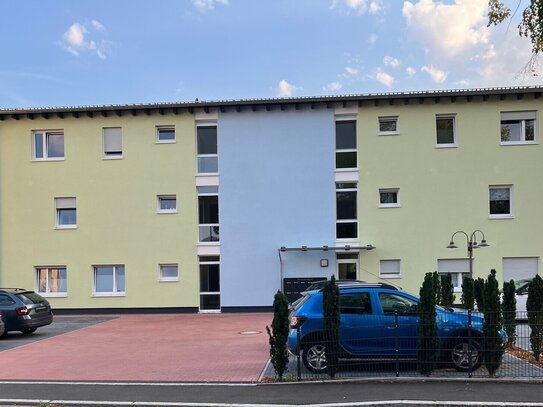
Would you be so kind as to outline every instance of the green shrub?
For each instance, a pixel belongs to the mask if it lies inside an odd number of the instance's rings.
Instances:
[[[439,273],[435,270],[433,274],[432,273],[433,289],[435,297],[435,304],[437,305],[441,303],[441,281]]]
[[[418,332],[417,357],[417,363],[418,369],[421,374],[428,375],[436,368],[439,344],[437,332],[436,311],[436,296],[434,291],[435,285],[434,273],[426,273],[420,292],[420,299],[418,312],[420,313]]]
[[[477,307],[478,312],[484,312],[484,290],[485,282],[483,278],[477,278],[474,282],[474,296]]]
[[[450,307],[454,304],[455,298],[454,291],[454,287],[452,281],[452,275],[448,273],[441,275],[441,305],[446,307]]]
[[[515,284],[513,280],[509,282],[503,282],[503,288],[502,311],[503,316],[504,328],[507,335],[507,346],[510,347],[515,343],[516,339],[516,294]]]
[[[327,353],[328,369],[330,377],[334,379],[338,366],[338,356],[340,347],[339,343],[340,327],[340,296],[338,287],[334,276],[332,276],[330,281],[326,283],[323,289],[323,305],[324,327],[327,338],[326,345]]]
[[[474,288],[474,279],[468,276],[463,278],[462,287],[462,294],[461,301],[465,309],[469,310],[473,310],[475,305]]]
[[[499,334],[501,328],[500,295],[498,282],[496,278],[496,271],[492,269],[484,285],[483,296],[484,294],[484,324],[483,329],[485,353],[485,365],[491,376],[493,376],[496,370],[501,366],[503,354],[502,340]]]
[[[280,381],[283,379],[283,374],[287,369],[289,356],[288,358],[287,342],[289,330],[289,322],[288,318],[289,314],[288,304],[288,300],[285,294],[278,290],[274,297],[273,308],[273,313],[272,328],[267,326],[266,328],[269,338],[271,362]]]
[[[528,287],[527,311],[528,317],[528,322],[531,328],[530,341],[534,356],[538,361],[542,351],[543,337],[543,279],[538,275],[536,275]]]

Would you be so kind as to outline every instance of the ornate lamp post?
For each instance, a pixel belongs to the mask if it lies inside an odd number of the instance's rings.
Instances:
[[[476,229],[470,234],[463,231],[456,231],[451,237],[450,244],[445,247],[452,249],[459,248],[455,245],[454,240],[455,235],[462,234],[466,237],[467,241],[467,249],[469,260],[469,277],[473,278],[472,274],[473,270],[473,249],[486,247],[490,246],[485,239],[484,233],[480,230]],[[482,238],[479,244],[476,239],[478,232]]]

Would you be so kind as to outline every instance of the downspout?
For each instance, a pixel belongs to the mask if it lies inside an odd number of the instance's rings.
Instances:
[[[283,265],[281,253],[281,249],[278,249],[278,253],[280,261],[280,282],[281,292],[283,292],[284,294],[283,277]]]

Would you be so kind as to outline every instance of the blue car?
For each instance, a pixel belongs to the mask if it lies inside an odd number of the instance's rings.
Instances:
[[[398,348],[398,355],[403,359],[416,359],[419,317],[417,313],[419,299],[388,284],[362,282],[358,284],[339,284],[340,292],[340,340],[341,352],[340,359],[388,359],[396,357],[396,343]],[[323,316],[323,290],[306,291],[290,314],[290,330],[288,340],[289,351],[295,355],[301,352],[303,362],[307,369],[315,373],[324,373],[327,368],[326,345]],[[436,307],[437,323],[441,354],[441,360],[460,371],[469,371],[469,350],[468,317],[467,313]],[[481,340],[483,329],[483,319],[481,314],[472,314],[471,367],[474,371],[482,362]],[[298,325],[300,330],[300,347],[297,342],[297,329]],[[398,313],[398,327],[396,332],[395,317]]]

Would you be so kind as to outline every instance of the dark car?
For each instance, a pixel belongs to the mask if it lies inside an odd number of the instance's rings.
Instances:
[[[0,311],[0,338],[2,338],[6,333],[7,332],[6,329],[2,314]]]
[[[20,288],[0,288],[0,312],[3,318],[5,326],[5,333],[12,331],[20,331],[25,334],[31,334],[39,327],[51,324],[53,320],[53,314],[49,302],[41,296],[33,291]]]
[[[417,354],[418,325],[419,321],[418,307],[419,299],[390,285],[375,283],[339,284],[340,298],[340,333],[341,359],[390,359],[397,356],[403,359],[415,359]],[[311,372],[318,373],[326,372],[327,367],[326,344],[323,315],[323,290],[308,291],[290,314],[290,331],[288,339],[289,352],[295,354],[300,350],[304,364]],[[460,371],[467,371],[470,367],[475,371],[482,362],[481,341],[483,326],[482,314],[473,314],[471,322],[473,341],[468,338],[468,313],[450,311],[440,307],[436,307],[437,326],[441,352],[441,360]],[[502,343],[506,343],[503,330],[500,334]],[[398,315],[398,324],[396,328],[394,315]],[[471,354],[471,366],[467,356]],[[297,327],[300,331],[298,344]]]

